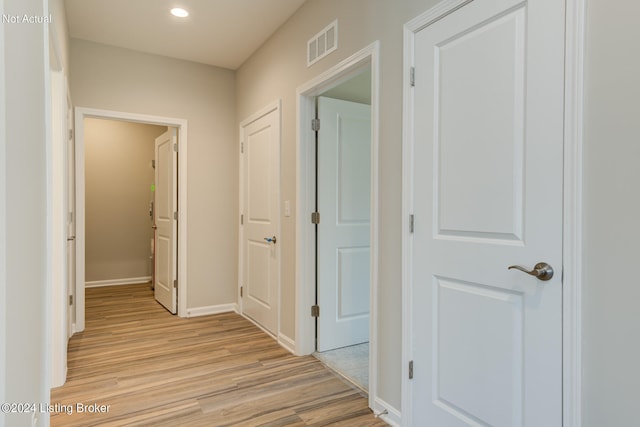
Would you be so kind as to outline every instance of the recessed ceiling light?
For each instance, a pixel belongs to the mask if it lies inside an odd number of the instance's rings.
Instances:
[[[177,17],[183,18],[188,16],[189,14],[185,9],[179,8],[174,8],[170,10],[171,14]]]

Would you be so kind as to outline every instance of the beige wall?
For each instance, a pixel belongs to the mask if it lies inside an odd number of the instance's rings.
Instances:
[[[266,43],[237,71],[237,119],[241,121],[275,99],[282,98],[282,200],[290,200],[295,207],[296,195],[296,89],[337,63],[377,40],[381,41],[380,136],[380,209],[379,296],[379,347],[378,396],[396,408],[400,409],[401,391],[401,216],[402,92],[402,27],[408,20],[435,4],[436,0],[408,0],[391,2],[384,0],[310,0]],[[281,329],[285,335],[294,337],[295,307],[295,228],[296,216],[282,219],[282,294]],[[306,64],[306,41],[336,18],[338,19],[339,49],[308,68]]]
[[[640,220],[640,126],[638,101],[640,97],[640,58],[638,46],[640,31],[637,19],[640,14],[640,2],[624,0],[588,0],[585,81],[584,202],[584,268],[583,343],[584,359],[583,410],[585,427],[638,425],[640,419],[637,409],[640,392],[640,282],[637,271],[639,256]]]
[[[153,55],[72,39],[70,78],[74,104],[77,106],[186,119],[188,123],[188,232],[187,263],[188,287],[187,304],[189,308],[232,303],[236,301],[237,271],[238,178],[237,125],[235,118],[235,77],[232,71],[195,63]]]
[[[85,219],[86,244],[85,273],[86,282],[146,277],[151,276],[150,251],[150,241],[153,237],[152,223],[149,213],[149,203],[154,199],[150,185],[154,182],[154,170],[151,162],[154,157],[154,139],[166,131],[166,127],[120,121],[87,118],[84,123],[85,139]]]

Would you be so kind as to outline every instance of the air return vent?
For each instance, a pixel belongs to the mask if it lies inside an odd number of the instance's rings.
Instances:
[[[335,20],[321,31],[318,33],[308,41],[308,48],[307,65],[310,66],[333,51],[337,49],[338,39],[338,22]]]

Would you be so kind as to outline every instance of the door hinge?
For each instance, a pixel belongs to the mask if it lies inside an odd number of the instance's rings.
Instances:
[[[73,139],[74,135],[73,129],[69,129],[69,138],[70,140]]]
[[[320,313],[320,309],[319,305],[313,305],[311,308],[311,316],[316,318],[319,317]]]
[[[152,168],[155,169],[156,167],[155,159],[152,159],[151,164],[152,162]]]
[[[240,291],[240,296],[242,299],[243,295],[243,286],[241,286]]]
[[[177,289],[178,283],[177,279],[174,279],[173,283],[173,287]]]
[[[176,143],[174,143],[174,151],[177,152],[178,152],[178,144]]]
[[[73,304],[73,295],[69,295],[69,305],[72,306]]]
[[[174,220],[178,220],[178,213],[176,210],[174,213]]]
[[[317,119],[312,119],[311,124],[312,131],[316,131],[316,132],[320,130],[320,119],[315,118]]]
[[[319,224],[320,222],[320,213],[318,212],[312,212],[311,217],[311,223],[314,224]]]
[[[240,225],[243,225],[244,221],[244,216],[242,213],[240,216]]]
[[[409,360],[409,371],[408,376],[409,374],[409,379],[413,379],[414,375],[414,363],[412,359],[410,362]]]
[[[414,87],[415,85],[415,67],[411,67],[410,70],[410,86]]]
[[[412,233],[414,232],[414,215],[412,214],[410,215],[409,216],[409,232]]]
[[[241,142],[241,153],[244,153],[244,142]]]

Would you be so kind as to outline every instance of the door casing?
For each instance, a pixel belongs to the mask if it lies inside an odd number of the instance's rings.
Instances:
[[[311,223],[311,214],[315,209],[315,133],[311,127],[311,121],[315,116],[315,97],[355,76],[365,67],[370,66],[372,78],[371,97],[372,120],[371,139],[371,199],[370,276],[371,280],[370,293],[370,330],[369,375],[369,405],[375,412],[394,411],[377,398],[377,302],[378,280],[378,203],[379,185],[378,181],[379,111],[379,58],[380,42],[376,41],[298,88],[296,93],[297,107],[297,146],[296,173],[297,179],[296,204],[296,296],[295,355],[307,355],[315,352],[315,320],[310,314],[311,306],[315,304],[315,225]]]
[[[581,414],[582,386],[582,355],[581,351],[582,305],[582,179],[584,50],[585,40],[585,0],[565,0],[565,56],[564,119],[563,210],[563,303],[562,307],[563,329],[562,355],[563,387],[563,426],[578,427],[582,424]],[[412,102],[410,81],[415,34],[426,26],[474,0],[445,0],[405,24],[403,47],[403,149],[402,238],[402,298],[403,316],[402,339],[402,408],[409,413],[411,405],[409,370],[411,335],[410,325],[411,319],[411,288],[410,266],[408,257],[409,241],[410,189],[408,185],[410,178],[411,145],[413,140],[411,109]],[[402,426],[407,425],[407,417],[403,417]]]
[[[85,323],[85,204],[84,118],[92,118],[127,121],[139,123],[173,127],[177,128],[179,145],[178,168],[178,317],[187,317],[187,233],[187,169],[188,123],[186,119],[157,116],[80,107],[75,107],[76,148],[76,246],[76,322],[74,330],[78,332],[84,330]]]

